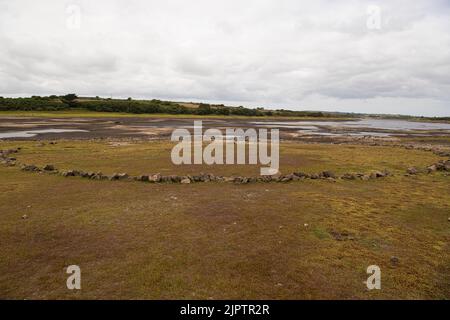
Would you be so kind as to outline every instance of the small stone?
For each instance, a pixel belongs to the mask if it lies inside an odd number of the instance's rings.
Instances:
[[[49,164],[48,164],[44,166],[43,170],[48,171],[54,171],[55,169],[53,165]]]
[[[335,178],[335,174],[333,172],[329,171],[323,171],[322,174],[323,177],[328,178]]]
[[[385,177],[387,175],[384,173],[379,171],[375,171],[377,172],[374,172],[375,178]]]
[[[23,165],[21,169],[24,171],[40,171],[40,170],[37,166],[33,165]]]
[[[415,167],[411,167],[407,169],[407,173],[411,175],[414,175],[418,173],[418,171]]]
[[[152,182],[160,182],[161,180],[161,176],[158,172],[158,174],[156,174],[149,176],[149,181]]]
[[[390,261],[393,266],[397,266],[399,263],[399,258],[395,256],[392,256],[390,259]]]
[[[22,217],[22,219],[28,219],[28,217],[25,213]]]
[[[190,184],[191,182],[192,181],[188,178],[185,178],[181,180],[181,183],[184,184]]]
[[[142,181],[144,182],[149,181],[149,176],[147,175],[141,175],[137,177],[136,180],[138,181]]]
[[[175,175],[171,175],[170,177],[169,175],[170,182],[177,183],[181,182],[182,178],[179,176]]]
[[[119,180],[123,179],[127,179],[129,177],[127,173],[120,173],[119,175],[118,173],[118,178]]]
[[[350,173],[346,173],[340,178],[348,180],[352,180],[356,179],[356,176],[354,174]]]

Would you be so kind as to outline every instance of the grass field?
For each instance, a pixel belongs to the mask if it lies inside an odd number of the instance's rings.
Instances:
[[[101,171],[106,174],[111,174],[115,172],[125,172],[132,175],[155,173],[168,174],[198,174],[202,172],[220,175],[250,175],[255,176],[259,174],[260,165],[174,165],[171,160],[171,149],[175,144],[168,141],[141,142],[87,141],[61,140],[55,145],[36,142],[2,142],[3,148],[18,146],[22,147],[19,158],[23,163],[41,165],[51,164],[60,169],[79,169],[87,171]],[[317,173],[328,169],[338,174],[349,172],[368,172],[376,170],[386,170],[399,174],[405,173],[406,168],[413,166],[425,167],[442,159],[430,152],[415,150],[408,150],[396,147],[351,145],[315,144],[304,144],[293,142],[284,142],[280,148],[280,171],[285,174],[300,171],[308,173]]]
[[[354,172],[388,169],[396,176],[368,181],[343,181],[307,180],[288,183],[262,183],[235,185],[231,183],[153,184],[128,181],[95,181],[78,178],[22,172],[16,167],[0,167],[0,298],[33,299],[111,298],[140,299],[229,299],[296,299],[359,298],[363,299],[398,298],[450,299],[449,224],[450,200],[450,179],[440,173],[407,177],[403,175],[405,167],[429,165],[440,158],[429,152],[386,147],[315,145],[283,142],[281,150],[281,170]],[[233,166],[173,166],[169,160],[171,144],[164,142],[139,142],[128,144],[116,144],[103,141],[60,141],[55,145],[41,145],[37,142],[1,142],[0,149],[21,146],[22,150],[16,156],[20,162],[43,165],[49,162],[62,169],[100,170],[105,173],[124,172],[131,174],[209,172],[220,174],[256,174],[259,167]],[[67,290],[65,267],[73,264],[79,265],[82,272],[82,291]],[[374,264],[380,266],[382,274],[382,290],[368,291],[363,282],[367,279],[366,268]],[[392,265],[391,256],[399,257],[399,265]]]

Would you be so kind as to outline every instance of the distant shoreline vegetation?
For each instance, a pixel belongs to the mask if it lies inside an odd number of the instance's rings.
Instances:
[[[296,111],[280,109],[278,110],[267,110],[260,108],[233,107],[222,105],[202,103],[187,103],[164,101],[155,99],[151,100],[117,99],[94,97],[78,97],[75,93],[62,96],[35,96],[24,98],[8,98],[0,97],[0,111],[58,111],[74,109],[82,109],[99,112],[116,112],[136,114],[175,114],[198,115],[218,115],[225,116],[229,115],[262,117],[266,116],[297,117],[330,117],[333,116],[322,112],[308,111]]]
[[[98,112],[111,112],[135,114],[157,114],[202,115],[264,117],[294,117],[317,118],[359,118],[368,116],[377,118],[388,119],[426,120],[433,121],[450,121],[450,117],[431,117],[399,115],[373,114],[334,112],[308,111],[297,111],[282,109],[272,110],[261,108],[247,108],[242,106],[236,107],[226,106],[222,104],[214,104],[187,102],[176,102],[154,99],[150,100],[118,99],[95,97],[79,97],[75,94],[69,94],[60,96],[55,95],[47,96],[39,96],[12,98],[0,97],[0,111],[64,111],[76,109]]]

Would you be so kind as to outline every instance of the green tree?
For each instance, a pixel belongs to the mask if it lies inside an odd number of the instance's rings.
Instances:
[[[67,104],[70,108],[72,108],[76,107],[77,103],[77,98],[78,98],[76,94],[72,93],[70,94],[64,95],[62,98],[63,102]]]

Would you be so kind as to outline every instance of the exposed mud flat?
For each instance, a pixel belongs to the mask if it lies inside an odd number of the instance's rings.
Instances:
[[[52,118],[26,117],[1,117],[0,122],[0,139],[20,140],[25,139],[42,140],[53,139],[133,138],[151,139],[168,137],[175,128],[183,128],[192,130],[195,119],[189,118],[117,118]],[[203,129],[213,128],[224,129],[231,128],[280,129],[280,138],[288,140],[292,139],[297,140],[323,141],[373,139],[395,140],[399,138],[410,137],[450,136],[450,123],[431,123],[396,120],[363,119],[352,121],[295,121],[282,119],[278,120],[255,121],[254,119],[206,119],[202,119]]]

